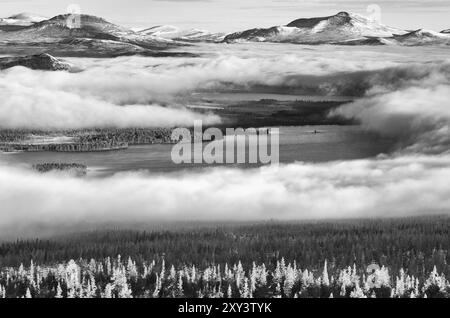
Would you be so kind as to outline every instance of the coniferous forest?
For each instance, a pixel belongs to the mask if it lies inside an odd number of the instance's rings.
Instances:
[[[232,224],[188,226],[164,230],[130,231],[121,229],[97,231],[38,240],[19,240],[12,242],[3,242],[0,246],[0,297],[450,297],[449,239],[450,217],[442,217],[369,220],[358,220],[291,223],[269,222],[257,224]]]

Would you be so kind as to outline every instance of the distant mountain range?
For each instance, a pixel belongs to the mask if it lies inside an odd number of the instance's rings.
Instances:
[[[35,15],[23,13],[6,18],[0,19],[0,49],[4,54],[13,53],[33,54],[48,53],[57,56],[87,56],[106,57],[135,54],[152,56],[187,55],[187,53],[173,51],[189,42],[224,42],[228,43],[251,42],[268,42],[306,44],[313,45],[325,44],[346,45],[406,45],[410,46],[425,45],[450,45],[450,30],[445,30],[440,33],[421,29],[413,31],[403,30],[383,25],[372,19],[351,13],[341,12],[332,16],[313,18],[303,18],[292,21],[286,25],[267,28],[256,28],[230,34],[216,33],[195,29],[184,30],[173,26],[158,26],[136,31],[109,22],[99,17],[88,15],[77,15],[81,27],[71,28],[68,22],[71,17],[67,14],[56,16],[50,19]]]

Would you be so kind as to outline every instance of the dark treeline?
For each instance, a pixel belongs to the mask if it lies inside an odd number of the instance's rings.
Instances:
[[[99,128],[97,129],[73,129],[49,131],[43,130],[15,129],[4,129],[0,130],[0,143],[17,143],[30,140],[30,136],[36,136],[55,137],[60,136],[73,137],[73,143],[78,144],[112,143],[114,144],[127,143],[132,145],[137,144],[171,143],[172,129],[170,128]]]
[[[448,275],[450,271],[449,261],[450,239],[450,217],[440,217],[370,220],[334,221],[297,223],[287,223],[269,222],[252,225],[226,225],[168,230],[134,231],[128,230],[103,230],[43,240],[18,240],[14,242],[5,242],[0,245],[0,267],[27,264],[31,260],[41,264],[51,264],[72,259],[104,258],[119,255],[141,261],[152,259],[159,260],[163,258],[170,264],[193,264],[199,266],[223,263],[236,263],[240,260],[245,265],[250,266],[253,261],[271,264],[282,257],[296,261],[299,266],[305,268],[320,268],[326,258],[330,267],[342,268],[354,263],[358,266],[365,266],[373,262],[383,265],[388,265],[394,273],[403,268],[413,275],[420,276],[437,266],[438,271]]]
[[[119,143],[121,142],[125,142],[132,145],[137,144],[171,143],[173,143],[171,138],[172,132],[172,128],[132,128],[114,129],[97,129],[91,130],[85,133],[77,133],[76,136],[79,143],[89,143],[106,141]]]

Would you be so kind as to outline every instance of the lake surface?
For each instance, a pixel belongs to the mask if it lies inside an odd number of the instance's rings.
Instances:
[[[228,93],[221,92],[217,93],[198,93],[192,94],[192,96],[205,100],[224,103],[228,103],[250,101],[256,101],[266,99],[266,100],[287,101],[306,101],[317,102],[328,101],[347,102],[352,101],[355,97],[343,96],[328,96],[306,95],[284,94],[266,93],[236,92],[232,92]]]
[[[280,139],[280,146],[279,151],[281,163],[292,163],[297,161],[312,162],[320,162],[366,158],[389,152],[393,149],[394,144],[392,140],[384,138],[365,132],[359,126],[303,126],[301,127],[281,127],[279,135]],[[34,164],[48,162],[69,162],[85,164],[89,167],[88,176],[105,176],[117,172],[141,170],[147,170],[151,172],[158,173],[209,167],[211,165],[201,164],[185,164],[177,165],[171,161],[171,152],[173,145],[161,144],[154,145],[142,145],[130,146],[127,150],[105,152],[71,153],[47,152],[28,152],[0,154],[1,160],[10,164],[30,166]],[[247,164],[245,165],[235,165],[244,168],[255,167],[256,165]]]

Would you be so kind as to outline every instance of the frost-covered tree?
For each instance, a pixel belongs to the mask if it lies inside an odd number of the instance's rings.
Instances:
[[[322,284],[326,286],[329,286],[330,284],[328,273],[327,266],[327,260],[325,260],[324,267],[322,274]]]
[[[109,283],[107,284],[106,285],[104,291],[101,295],[102,298],[113,298],[113,288],[111,284]]]
[[[231,267],[226,264],[223,268],[217,264],[201,267],[183,264],[178,266],[167,264],[170,270],[166,272],[166,262],[143,261],[139,264],[131,258],[122,259],[116,256],[111,262],[111,258],[86,260],[82,259],[46,266],[32,262],[27,266],[0,268],[0,298],[11,297],[26,297],[85,298],[100,297],[104,298],[129,297],[231,297],[235,296],[246,297],[381,297],[407,297],[411,298],[434,297],[450,297],[450,284],[445,273],[439,274],[436,268],[428,274],[417,277],[409,274],[401,268],[398,275],[394,280],[389,275],[388,266],[383,267],[366,276],[358,274],[364,272],[364,268],[357,269],[356,266],[340,269],[333,266],[331,272],[326,261],[323,267],[298,269],[296,262],[286,263],[283,258],[274,264],[259,264],[252,262],[248,268],[239,261]]]

